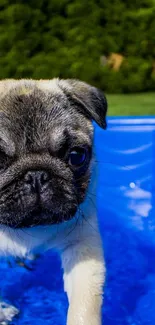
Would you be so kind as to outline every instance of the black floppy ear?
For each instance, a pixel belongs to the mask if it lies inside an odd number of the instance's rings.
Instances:
[[[101,128],[105,129],[106,127],[107,102],[106,98],[102,92],[98,89],[84,82],[83,82],[73,79],[60,80],[58,82],[59,86],[70,99],[80,106],[80,108],[83,112],[86,115],[91,119],[95,121]]]

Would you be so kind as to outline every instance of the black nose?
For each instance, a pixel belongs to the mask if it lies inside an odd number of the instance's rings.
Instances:
[[[25,183],[31,187],[31,189],[36,190],[34,191],[39,191],[48,183],[50,179],[50,175],[48,171],[28,171],[25,175]]]

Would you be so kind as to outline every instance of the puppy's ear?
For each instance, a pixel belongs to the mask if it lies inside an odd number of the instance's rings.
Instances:
[[[104,129],[106,128],[106,120],[107,106],[107,102],[106,98],[102,92],[98,89],[87,84],[87,83],[79,81],[74,79],[69,79],[63,80],[59,79],[58,82],[59,86],[70,100],[79,106],[80,110],[92,120],[94,120],[98,125]]]

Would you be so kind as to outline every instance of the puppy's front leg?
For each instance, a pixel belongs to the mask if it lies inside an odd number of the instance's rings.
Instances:
[[[63,265],[64,269],[64,275],[65,289],[68,295],[69,303],[69,308],[68,312],[67,325],[101,325],[101,314],[102,294],[104,278],[105,269],[103,260],[101,244],[99,234],[89,237],[88,237],[78,244],[74,244],[65,250],[62,256]]]

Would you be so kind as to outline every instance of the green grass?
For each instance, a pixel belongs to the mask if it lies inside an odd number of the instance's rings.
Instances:
[[[123,95],[125,94],[109,94],[107,95],[108,105],[108,115],[114,116],[117,115],[117,116],[132,115],[136,116],[139,115],[155,115],[155,92],[153,93],[146,93]]]

